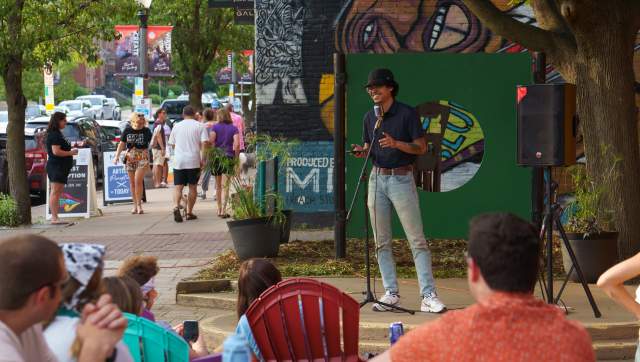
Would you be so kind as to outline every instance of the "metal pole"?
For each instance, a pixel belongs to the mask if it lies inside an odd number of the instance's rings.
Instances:
[[[547,246],[546,244],[547,280],[547,302],[551,304],[554,302],[553,286],[553,215],[552,202],[553,204],[552,190],[551,167],[549,166],[544,168],[544,176],[546,183],[546,216],[545,220],[546,222],[545,229]]]
[[[230,102],[233,106],[235,97],[235,85],[237,81],[236,77],[235,66],[234,61],[235,63],[235,52],[231,51],[231,79],[232,77],[230,88]]]
[[[140,20],[139,39],[139,63],[140,77],[144,78],[143,85],[148,78],[147,61],[147,41],[148,19],[148,9],[141,9],[136,13]],[[146,96],[148,87],[147,87],[145,83],[143,93]]]
[[[335,220],[334,233],[336,258],[346,258],[346,224],[345,201],[345,172],[346,168],[345,161],[345,87],[346,80],[345,67],[345,59],[344,54],[334,53],[334,73],[335,77],[334,90],[334,158],[335,162],[334,167],[334,196]]]
[[[542,226],[542,217],[544,201],[544,190],[543,192],[544,184],[543,169],[540,167],[533,167],[532,178],[532,221],[534,225],[539,228]],[[533,73],[534,83],[538,84],[542,84],[546,82],[546,55],[542,52],[538,52],[534,54]]]

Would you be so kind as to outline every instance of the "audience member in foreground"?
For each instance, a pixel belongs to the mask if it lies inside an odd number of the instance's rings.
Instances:
[[[630,312],[638,319],[640,319],[640,286],[636,291],[635,299],[624,286],[623,283],[640,275],[640,252],[634,256],[615,265],[601,275],[597,283],[598,287],[604,290],[608,296],[621,305]],[[640,345],[636,351],[635,361],[640,361]]]
[[[78,345],[75,331],[80,321],[80,313],[86,304],[96,302],[104,292],[102,281],[103,259],[105,252],[105,247],[101,245],[81,244],[62,244],[61,247],[69,280],[62,287],[62,302],[52,321],[44,326],[44,336],[47,343],[59,362],[76,362]],[[121,342],[116,347],[115,362],[124,362],[133,361],[125,344]]]
[[[155,317],[151,311],[157,297],[158,297],[158,293],[155,288],[155,277],[159,271],[159,267],[157,263],[157,258],[153,256],[146,256],[139,255],[126,258],[118,271],[118,276],[128,276],[136,281],[139,285],[141,289],[144,304],[141,316],[155,322]]]
[[[0,352],[0,362],[29,362],[34,361],[53,362],[57,360],[46,343],[42,333],[42,322],[49,320],[53,317],[62,300],[62,285],[66,283],[69,277],[66,271],[64,259],[57,244],[44,237],[35,235],[22,235],[0,240]],[[127,323],[117,307],[113,305],[108,295],[102,295],[96,304],[88,303],[83,309],[76,332],[80,345],[78,361],[83,362],[104,361],[113,355],[116,344],[121,339]]]
[[[374,361],[473,361],[477,360],[496,361],[595,361],[590,338],[585,328],[575,322],[567,320],[557,307],[547,304],[533,296],[539,268],[540,239],[534,226],[511,214],[486,214],[474,218],[470,225],[467,262],[468,284],[472,295],[477,303],[463,310],[449,312],[434,322],[424,324],[404,336],[385,353],[377,357]]]
[[[111,295],[115,304],[124,312],[139,316],[142,312],[143,308],[143,298],[142,293],[138,284],[135,280],[127,276],[112,276],[103,279],[103,283],[107,292]],[[204,339],[203,333],[199,333],[199,337],[197,341],[190,343],[189,357],[192,359],[206,356],[208,353]],[[178,335],[183,336],[184,326],[180,324],[172,328]]]
[[[281,281],[282,279],[280,271],[269,261],[265,259],[251,259],[242,263],[239,270],[238,287],[237,312],[239,320],[236,331],[236,334],[244,336],[248,344],[258,361],[263,361],[260,351],[254,338],[245,313],[253,301],[257,299],[265,290]]]

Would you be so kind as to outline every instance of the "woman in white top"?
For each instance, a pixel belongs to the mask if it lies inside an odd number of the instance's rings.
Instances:
[[[44,336],[47,343],[59,362],[77,362],[79,347],[76,341],[76,330],[80,320],[80,312],[86,304],[96,301],[103,292],[102,280],[103,262],[105,247],[101,245],[81,244],[62,244],[61,246],[66,268],[70,277],[62,288],[62,304],[53,320],[45,327]],[[120,340],[114,351],[114,362],[132,362],[132,358],[126,345]]]
[[[640,286],[636,291],[635,299],[625,287],[623,283],[640,275],[640,252],[634,256],[615,265],[601,275],[597,283],[598,287],[604,290],[607,295],[634,315],[636,319],[640,319]],[[640,345],[636,352],[635,361],[640,361]]]

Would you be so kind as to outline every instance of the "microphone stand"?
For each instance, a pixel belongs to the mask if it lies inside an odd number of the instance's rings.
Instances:
[[[388,308],[413,315],[415,312],[411,310],[378,301],[372,292],[371,285],[370,251],[369,244],[370,244],[369,235],[370,216],[368,210],[368,187],[365,187],[363,202],[365,213],[365,253],[366,275],[366,291],[362,293],[366,296],[360,304],[360,308],[369,303],[376,303]],[[371,156],[371,152],[377,138],[377,131],[381,122],[381,118],[379,118],[374,129],[373,136],[370,144],[361,170],[356,188],[346,217],[347,222],[350,220],[355,203],[358,196],[361,185],[367,181],[367,166]]]

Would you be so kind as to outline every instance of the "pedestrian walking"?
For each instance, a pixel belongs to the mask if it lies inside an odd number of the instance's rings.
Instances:
[[[174,197],[175,206],[173,212],[175,222],[182,222],[183,220],[180,210],[182,197],[182,192],[185,185],[189,189],[186,208],[186,220],[198,219],[193,212],[193,208],[196,202],[197,196],[197,186],[203,161],[203,152],[206,148],[209,140],[207,132],[204,125],[195,120],[195,110],[188,104],[183,110],[183,114],[184,120],[175,125],[171,133],[168,144],[174,149],[173,159],[175,192]]]
[[[144,176],[149,166],[149,154],[148,149],[153,135],[147,126],[147,122],[143,113],[132,113],[130,120],[130,124],[124,131],[121,136],[121,140],[118,146],[114,160],[114,164],[120,163],[120,154],[126,148],[124,160],[126,170],[129,176],[131,193],[134,204],[131,214],[143,214],[142,200]]]
[[[208,107],[204,112],[204,124],[207,131],[209,135],[213,127],[216,123],[216,111]],[[204,201],[206,198],[206,193],[207,193],[211,176],[211,171],[207,167],[203,173],[200,184],[202,192],[201,192],[200,196]],[[205,160],[205,164],[208,162]]]
[[[69,173],[73,165],[73,156],[78,154],[78,149],[72,147],[61,131],[66,127],[67,119],[65,114],[61,112],[55,112],[51,117],[47,128],[46,147],[48,155],[48,160],[46,166],[47,175],[51,186],[49,202],[50,212],[52,216],[51,220],[51,224],[65,224],[65,222],[60,221],[58,216],[59,204],[59,200],[68,178]]]
[[[235,172],[235,167],[240,151],[239,132],[236,126],[234,126],[230,114],[227,109],[222,109],[217,112],[217,118],[218,122],[213,128],[210,135],[210,143],[221,151],[227,159],[216,160],[216,164],[213,168],[212,173],[215,177],[216,191],[216,198],[218,210],[217,215],[222,218],[227,218],[230,216],[226,212],[229,194],[229,186],[230,178]],[[224,177],[224,201],[222,195],[223,187],[223,175]]]
[[[154,186],[157,188],[166,188],[167,184],[163,180],[163,175],[165,166],[166,146],[166,140],[164,127],[166,120],[166,109],[161,108],[156,111],[155,116],[153,135],[151,144],[153,160],[153,174]]]

